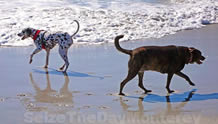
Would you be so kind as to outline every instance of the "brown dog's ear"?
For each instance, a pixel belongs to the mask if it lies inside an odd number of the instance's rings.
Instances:
[[[195,50],[197,50],[195,48],[191,47],[190,46],[189,50],[191,53]]]

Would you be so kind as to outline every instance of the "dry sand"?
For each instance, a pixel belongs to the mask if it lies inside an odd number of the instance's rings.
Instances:
[[[63,64],[56,47],[51,53],[49,67],[48,71],[42,68],[45,62],[45,52],[43,51],[35,56],[31,65],[28,64],[29,55],[33,51],[34,47],[0,48],[0,69],[1,67],[0,75],[1,79],[0,88],[0,117],[1,123],[17,124],[28,123],[62,123],[85,124],[147,124],[218,124],[218,92],[217,88],[218,84],[217,66],[218,60],[218,25],[210,25],[204,28],[195,30],[182,31],[176,34],[157,39],[149,39],[140,41],[126,42],[121,43],[123,47],[131,49],[144,45],[167,45],[171,44],[178,45],[191,46],[200,49],[207,59],[202,65],[187,65],[183,71],[191,77],[196,86],[192,87],[183,79],[176,76],[173,78],[171,88],[177,92],[168,96],[165,88],[166,76],[156,72],[145,72],[144,79],[144,83],[147,88],[153,90],[152,94],[143,95],[141,90],[137,86],[137,78],[135,78],[125,87],[124,92],[128,95],[124,98],[117,95],[119,88],[119,83],[123,80],[127,73],[127,66],[128,56],[119,52],[115,49],[113,44],[109,44],[97,46],[81,46],[73,45],[69,51],[70,66],[68,72],[68,76],[65,76],[61,73],[54,70]]]

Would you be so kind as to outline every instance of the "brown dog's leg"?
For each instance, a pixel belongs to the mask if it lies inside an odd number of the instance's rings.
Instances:
[[[143,84],[143,80],[144,72],[139,72],[138,75],[139,79],[139,83],[138,86],[142,89],[143,89],[145,94],[149,92],[153,92],[151,90],[147,90],[144,86]]]
[[[172,78],[174,74],[172,73],[168,73],[167,82],[166,88],[168,92],[169,93],[175,92],[172,90],[170,90],[170,83]]]
[[[138,67],[130,66],[127,77],[121,82],[120,87],[120,91],[119,95],[125,95],[122,91],[127,82],[134,78],[138,73],[140,69],[140,67],[136,68]],[[134,68],[131,68],[132,67]]]
[[[175,73],[175,74],[183,78],[187,81],[188,81],[191,86],[195,86],[195,85],[190,79],[188,76],[181,72],[179,72]]]
[[[133,74],[128,74],[128,77],[127,75],[126,79],[123,80],[120,85],[120,91],[119,95],[125,95],[122,91],[127,82],[134,78],[137,74],[137,73]]]

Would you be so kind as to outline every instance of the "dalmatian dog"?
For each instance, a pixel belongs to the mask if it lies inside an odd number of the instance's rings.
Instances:
[[[60,71],[63,71],[65,74],[67,70],[69,65],[68,56],[67,57],[68,50],[73,43],[73,41],[72,37],[76,35],[78,33],[79,29],[80,26],[78,21],[76,20],[74,20],[77,24],[78,27],[76,31],[73,35],[71,35],[66,32],[60,32],[62,31],[54,32],[54,33],[43,30],[39,30],[31,28],[27,28],[22,30],[22,32],[18,34],[19,37],[23,37],[21,39],[23,40],[30,37],[34,40],[34,45],[35,43],[36,48],[30,56],[30,60],[29,62],[31,65],[33,58],[33,56],[38,53],[43,49],[46,51],[46,63],[44,67],[44,68],[48,68],[49,58],[50,50],[55,47],[56,44],[60,45],[59,46],[59,53],[61,57],[64,61],[65,62],[63,66],[60,67]],[[64,67],[66,66],[66,68]],[[65,68],[65,71],[64,69]]]

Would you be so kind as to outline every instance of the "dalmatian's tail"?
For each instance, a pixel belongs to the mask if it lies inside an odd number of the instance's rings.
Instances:
[[[78,27],[76,31],[72,36],[71,34],[71,37],[75,36],[78,32],[80,27],[79,22],[77,20],[73,20],[77,23]]]

